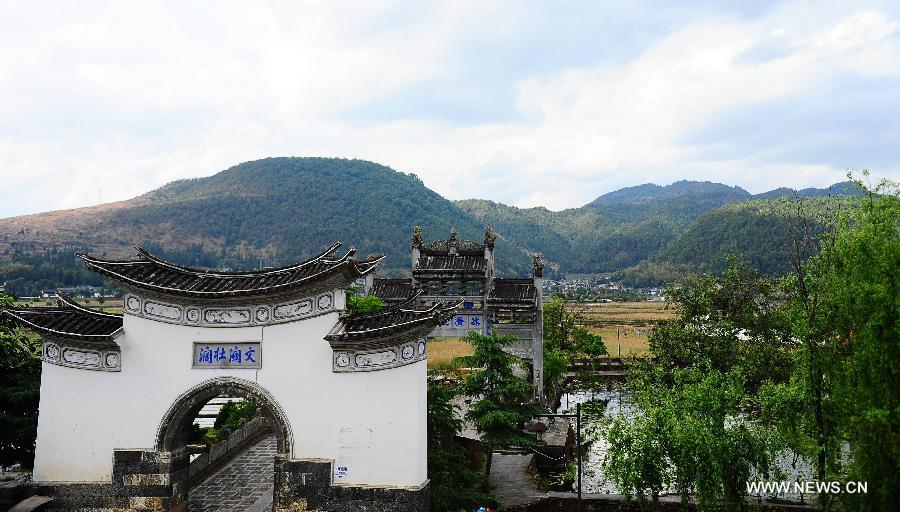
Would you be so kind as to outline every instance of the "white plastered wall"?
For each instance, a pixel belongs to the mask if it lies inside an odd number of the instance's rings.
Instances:
[[[123,335],[116,339],[121,348],[121,372],[101,372],[43,364],[40,407],[34,475],[35,481],[111,481],[113,449],[155,449],[157,431],[167,410],[180,395],[192,387],[215,377],[231,376],[255,382],[270,392],[287,416],[293,433],[293,458],[329,458],[348,468],[346,476],[335,480],[335,484],[363,484],[387,486],[419,486],[426,480],[426,364],[424,360],[403,367],[368,372],[332,373],[332,350],[323,337],[339,320],[336,312],[304,320],[262,327],[206,328],[169,324],[126,315]],[[261,369],[192,369],[194,341],[242,342],[261,341]]]

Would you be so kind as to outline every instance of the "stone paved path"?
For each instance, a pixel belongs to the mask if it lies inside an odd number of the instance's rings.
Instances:
[[[533,454],[507,454],[493,453],[490,479],[490,485],[497,499],[501,501],[504,509],[511,507],[523,505],[534,502],[547,495],[537,485],[527,470],[534,456]]]
[[[248,510],[271,510],[274,470],[274,458],[276,451],[276,442],[274,436],[268,436],[237,456],[217,472],[189,491],[188,508],[189,512],[244,512]]]

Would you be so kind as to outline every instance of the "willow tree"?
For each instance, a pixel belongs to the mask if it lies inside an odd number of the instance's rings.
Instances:
[[[650,337],[649,357],[633,362],[629,371],[629,385],[640,413],[634,417],[621,416],[611,422],[605,432],[611,445],[603,467],[623,493],[644,502],[657,502],[661,493],[674,490],[685,500],[694,495],[702,509],[740,510],[746,507],[746,483],[751,476],[769,474],[770,465],[767,433],[743,418],[756,408],[758,392],[765,382],[787,380],[789,365],[782,347],[788,342],[785,320],[776,304],[776,288],[770,279],[756,272],[740,261],[732,259],[723,277],[704,275],[689,279],[680,287],[668,291],[677,313],[674,319],[661,322]]]

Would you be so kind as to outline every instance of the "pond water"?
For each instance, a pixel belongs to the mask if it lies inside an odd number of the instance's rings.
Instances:
[[[600,432],[601,422],[623,416],[631,417],[640,413],[632,401],[632,393],[619,382],[601,380],[597,382],[585,383],[577,383],[561,397],[558,413],[575,413],[576,404],[581,404],[582,418],[582,440],[591,442],[583,457],[583,493],[594,493],[617,494],[620,492],[613,482],[603,473],[602,464],[609,447],[607,440]],[[783,476],[779,480],[792,482],[814,480],[810,467],[787,452],[776,454],[776,463]],[[790,492],[777,495],[782,498],[800,499],[800,493]],[[577,483],[573,483],[572,491],[576,489]]]
[[[583,455],[583,467],[582,488],[585,493],[619,493],[618,489],[603,473],[601,466],[609,446],[607,440],[598,433],[601,421],[605,418],[611,419],[624,415],[632,416],[637,413],[630,400],[630,393],[618,383],[609,383],[605,385],[593,386],[589,389],[574,389],[562,395],[558,413],[575,413],[576,404],[582,404],[582,439],[593,440]]]

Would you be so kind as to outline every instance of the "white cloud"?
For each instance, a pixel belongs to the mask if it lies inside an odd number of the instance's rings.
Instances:
[[[590,62],[551,71],[519,70],[502,84],[464,75],[469,60],[487,58],[493,48],[524,47],[531,35],[516,3],[457,2],[415,7],[392,3],[270,3],[137,4],[114,2],[91,4],[32,3],[0,6],[0,123],[0,216],[94,204],[102,185],[104,200],[126,199],[178,178],[207,175],[243,161],[275,155],[345,156],[373,160],[422,177],[427,185],[450,198],[483,197],[524,206],[575,207],[610,189],[652,181],[664,184],[679,179],[707,179],[740,185],[756,192],[779,186],[823,186],[843,178],[843,169],[834,161],[811,154],[797,156],[814,133],[791,133],[793,154],[770,147],[747,147],[741,156],[710,157],[710,149],[730,146],[729,139],[706,133],[703,141],[691,137],[745,109],[790,108],[791,100],[820,94],[827,105],[832,84],[847,77],[885,80],[900,92],[900,56],[897,17],[882,8],[788,2],[752,20],[713,12],[667,30],[623,63],[599,54]],[[427,112],[416,118],[368,119],[351,114],[436,84],[458,82],[491,89],[494,97],[507,90],[512,118],[459,124]],[[900,156],[885,152],[877,158],[893,164],[875,171],[897,178]],[[862,138],[866,127],[843,126]],[[585,12],[601,21],[603,12]]]

